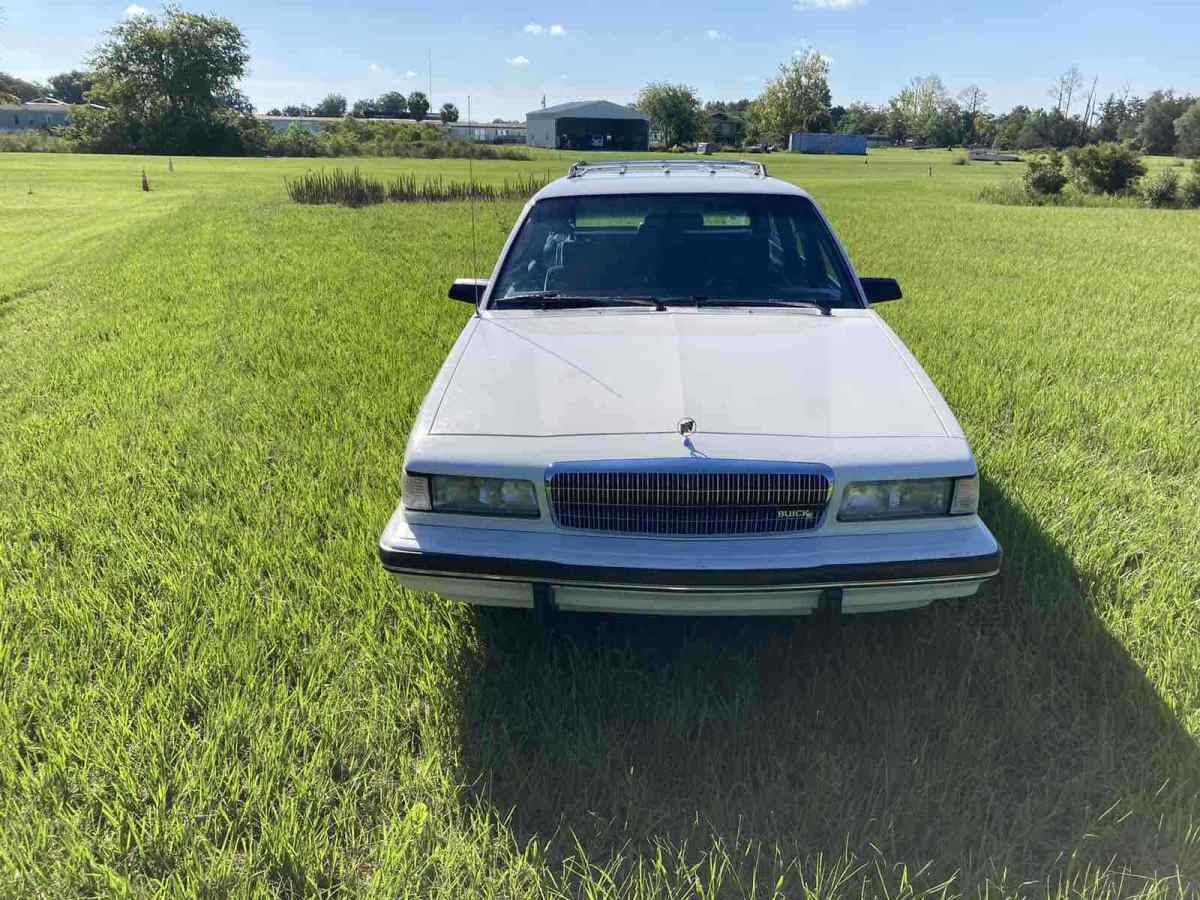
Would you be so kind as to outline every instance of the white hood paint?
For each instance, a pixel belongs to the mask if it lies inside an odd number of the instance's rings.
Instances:
[[[656,311],[639,309],[521,314],[486,314],[478,319],[445,389],[429,432],[435,435],[563,436],[593,434],[646,434],[675,432],[682,417],[695,418],[698,434],[741,434],[828,437],[957,437],[956,422],[949,432],[933,403],[945,404],[878,317],[869,312],[820,316],[807,311]]]

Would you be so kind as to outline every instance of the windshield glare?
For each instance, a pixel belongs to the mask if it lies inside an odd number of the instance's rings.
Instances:
[[[566,297],[620,298],[624,297],[764,303],[772,301],[807,301],[835,308],[862,308],[831,234],[807,198],[783,195],[657,195],[564,196],[542,200],[533,207],[505,260],[492,296],[493,306],[515,305],[517,295],[551,291]]]

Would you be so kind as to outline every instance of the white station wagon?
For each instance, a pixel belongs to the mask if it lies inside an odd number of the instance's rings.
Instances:
[[[380,539],[381,563],[406,586],[470,603],[535,609],[668,614],[819,614],[828,615],[921,607],[937,599],[971,596],[1000,567],[1001,549],[977,513],[979,477],[971,449],[955,417],[916,360],[870,305],[901,297],[895,280],[858,277],[824,215],[805,191],[768,175],[760,163],[699,160],[582,163],[538,193],[524,209],[489,280],[456,280],[449,297],[477,305],[424,400],[405,451],[401,501]]]

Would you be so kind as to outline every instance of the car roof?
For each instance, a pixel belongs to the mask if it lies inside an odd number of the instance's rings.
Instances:
[[[534,201],[555,197],[632,194],[751,194],[788,195],[809,198],[809,194],[791,183],[768,176],[764,163],[723,160],[683,159],[679,160],[655,160],[605,161],[597,163],[576,163],[569,174],[552,182],[534,196]]]

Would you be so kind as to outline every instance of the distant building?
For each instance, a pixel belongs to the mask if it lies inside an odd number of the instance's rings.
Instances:
[[[794,133],[790,135],[789,149],[793,152],[813,154],[854,155],[867,155],[867,136],[852,134],[811,133]]]
[[[0,104],[0,132],[10,133],[49,129],[67,124],[73,106],[52,98],[38,98],[34,100],[15,104]]]
[[[481,123],[467,122],[454,122],[446,124],[447,137],[452,140],[466,140],[484,143],[501,144],[525,144],[527,136],[527,130],[524,123],[514,122]]]
[[[644,151],[649,149],[649,117],[640,111],[604,100],[570,102],[528,112],[526,118],[528,146],[580,150]]]

